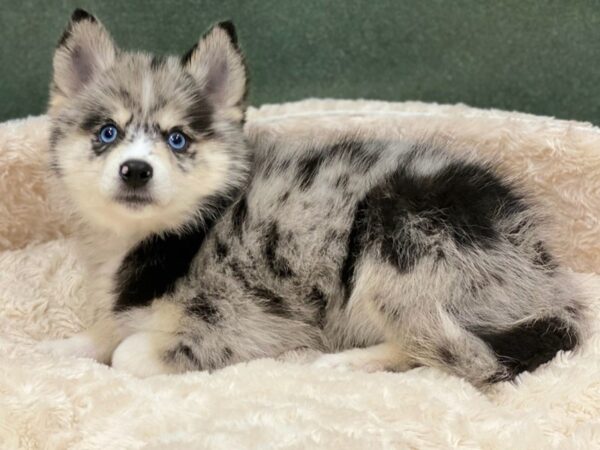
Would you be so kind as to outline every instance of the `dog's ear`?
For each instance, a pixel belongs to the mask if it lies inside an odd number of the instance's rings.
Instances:
[[[233,112],[238,111],[237,115],[243,113],[246,94],[246,70],[243,56],[238,46],[235,28],[232,22],[226,21],[215,25],[200,39],[198,43],[183,56],[182,64],[197,81],[216,111],[225,112]]]
[[[107,69],[114,63],[117,50],[109,34],[101,23],[92,15],[80,9],[73,11],[70,21],[61,38],[55,51],[53,62],[53,89],[52,96],[63,97],[68,97],[77,93],[95,77]]]

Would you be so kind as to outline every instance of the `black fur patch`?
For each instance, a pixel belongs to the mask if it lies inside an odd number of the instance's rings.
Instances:
[[[126,255],[116,276],[116,288],[117,300],[113,307],[114,312],[126,311],[131,308],[148,306],[154,299],[174,292],[177,281],[187,274],[193,259],[196,255],[215,222],[220,217],[231,202],[229,194],[225,193],[221,195],[216,195],[206,200],[203,215],[206,219],[202,225],[194,224],[190,226],[183,233],[168,232],[158,235],[151,236],[141,242]]]
[[[489,278],[482,275],[477,275],[471,279],[469,283],[469,292],[474,296],[480,295],[480,291],[486,289],[490,284]],[[455,311],[456,316],[459,311]]]
[[[226,20],[228,21],[223,21],[218,23],[217,26],[223,29],[228,35],[232,44],[237,48],[238,44],[238,39],[236,30],[234,25],[232,21],[230,20]]]
[[[217,238],[215,241],[215,252],[217,259],[217,261],[221,261],[225,259],[228,255],[229,253],[229,249],[228,245],[224,242]]]
[[[77,23],[84,20],[87,20],[95,24],[97,21],[95,17],[82,9],[77,9],[71,14],[70,22],[66,29],[65,29],[58,42],[57,47],[60,47],[64,45],[71,35],[72,33],[73,24]]]
[[[357,205],[352,227],[348,238],[347,255],[341,269],[341,280],[346,289],[346,299],[350,294],[357,259],[365,247],[374,248],[392,265],[402,272],[410,271],[420,259],[427,255],[432,255],[438,263],[447,258],[440,250],[436,237],[453,239],[459,248],[467,250],[475,247],[485,249],[493,247],[499,237],[498,232],[494,226],[498,219],[516,214],[524,210],[525,206],[521,199],[487,169],[472,164],[456,162],[431,175],[419,175],[400,167],[384,181],[372,189]]]
[[[196,356],[190,346],[183,344],[179,344],[175,349],[171,351],[170,357],[173,359],[177,359],[178,356],[183,357],[188,360],[192,365],[192,366],[198,370],[203,370],[204,368],[200,360]]]
[[[326,153],[330,155],[343,158],[348,158],[352,164],[353,168],[365,173],[374,165],[379,161],[379,154],[375,151],[367,151],[364,147],[364,143],[357,141],[342,141],[332,146]]]
[[[500,381],[513,378],[518,374],[524,371],[533,371],[539,366],[549,361],[561,350],[567,351],[575,348],[578,343],[578,334],[558,318],[545,318],[534,322],[530,322],[506,331],[471,329],[471,331],[489,345],[495,353],[499,361],[506,368],[508,375],[492,381]]]
[[[233,352],[231,348],[226,346],[226,347],[223,348],[222,353],[222,361],[225,362],[231,359],[233,355]]]
[[[243,235],[244,225],[247,218],[248,212],[247,198],[243,196],[236,202],[232,209],[232,213],[231,217],[232,223],[232,227],[235,234],[241,239]]]
[[[442,362],[447,365],[451,366],[455,364],[456,364],[456,355],[449,349],[445,347],[441,347],[438,351],[439,357]]]
[[[49,141],[51,150],[52,149],[53,149],[59,141],[63,138],[64,138],[65,134],[59,127],[53,127],[51,131]]]
[[[118,297],[113,309],[118,312],[123,311],[136,307],[141,307],[149,305],[153,299],[172,293],[178,280],[188,273],[190,264],[204,241],[206,231],[202,227],[197,227],[192,231],[188,231],[183,234],[170,233],[152,236],[143,241],[126,256],[117,275],[117,289]]]
[[[323,291],[317,286],[313,286],[308,296],[307,300],[308,304],[314,306],[316,312],[315,321],[319,329],[324,327],[326,317],[327,299]]]
[[[292,162],[288,159],[280,160],[272,158],[263,163],[260,163],[257,165],[262,166],[262,174],[263,178],[268,178],[272,175],[277,175],[286,174]]]
[[[368,151],[364,148],[364,144],[359,141],[344,141],[333,145],[328,148],[316,149],[310,154],[299,161],[297,174],[299,181],[300,188],[305,191],[311,187],[318,173],[323,166],[336,159],[346,160],[352,165],[354,170],[364,173],[368,172],[379,160],[379,154],[376,150]],[[349,176],[346,174],[340,176],[336,182],[336,188],[341,189],[347,188],[349,181]]]
[[[63,32],[57,43],[57,48],[64,46],[67,41],[70,37],[72,32],[71,26],[68,26]]]
[[[238,280],[242,285],[243,289],[247,291],[252,296],[256,298],[261,306],[267,313],[286,318],[291,318],[292,315],[290,310],[284,299],[272,290],[260,285],[255,285],[248,280],[244,272],[235,261],[230,261],[228,265],[234,278]]]
[[[150,65],[151,70],[156,71],[158,70],[165,65],[166,61],[165,57],[160,55],[156,55],[152,57]]]
[[[207,99],[200,91],[196,90],[193,98],[193,102],[186,112],[186,120],[190,128],[196,133],[206,138],[214,135],[214,131],[212,128],[212,124],[213,108]]]
[[[582,317],[583,308],[582,305],[575,303],[577,304],[565,306],[565,310],[573,320],[580,320]]]
[[[346,256],[342,264],[340,272],[340,278],[344,291],[344,295],[343,304],[346,305],[349,299],[354,286],[354,278],[357,262],[363,249],[362,242],[363,238],[366,233],[366,208],[362,201],[356,207],[351,229],[347,241]]]
[[[410,173],[401,168],[382,184],[368,193],[362,204],[367,211],[369,234],[367,241],[378,245],[383,256],[402,271],[410,270],[419,258],[433,249],[425,246],[415,238],[415,234],[429,237],[433,235],[448,233],[458,246],[467,249],[474,247],[491,248],[499,237],[494,224],[498,218],[507,217],[523,211],[525,207],[520,199],[504,184],[486,169],[470,164],[454,163],[432,175],[421,176]]]
[[[327,157],[323,151],[319,151],[299,161],[298,166],[298,171],[299,185],[301,190],[306,190],[310,188],[323,164],[327,159]]]
[[[83,20],[88,20],[91,22],[96,23],[97,21],[95,17],[83,9],[78,8],[72,13],[71,18],[71,22],[75,23],[79,22]]]
[[[290,195],[290,191],[286,191],[284,194],[283,193],[279,199],[279,202],[282,204],[286,202],[288,199]]]
[[[222,29],[227,33],[234,48],[239,52],[238,40],[237,33],[234,25],[232,21],[228,20],[216,24],[215,27],[218,27]],[[198,48],[198,43],[197,43],[192,47],[182,56],[181,61],[181,65],[187,65],[190,61],[194,53]],[[211,28],[200,38],[202,39],[206,38],[213,28]]]
[[[49,141],[50,161],[50,167],[56,174],[61,175],[61,169],[57,161],[56,148],[57,143],[65,136],[64,132],[58,127],[55,126],[51,129]]]
[[[442,262],[446,260],[446,255],[444,251],[440,248],[438,248],[435,250],[436,254],[436,263],[438,263]]]
[[[280,237],[277,222],[272,222],[268,228],[265,238],[264,253],[265,258],[267,261],[268,266],[272,273],[281,278],[288,278],[295,275],[290,267],[288,261],[284,258],[278,255],[277,254],[277,248],[279,244]]]
[[[198,47],[198,43],[197,43],[192,47],[182,56],[181,60],[181,64],[185,66],[189,63],[194,53],[197,49]]]
[[[249,283],[243,271],[240,267],[237,261],[229,261],[227,264],[231,272],[232,276],[242,284],[244,288],[248,290],[251,288]]]
[[[558,268],[558,264],[554,260],[552,256],[548,251],[542,241],[538,241],[534,246],[535,256],[533,262],[536,266],[550,270],[554,270]]]
[[[85,115],[80,125],[81,129],[87,132],[94,132],[98,130],[101,126],[107,124],[109,121],[109,114],[107,110],[99,109],[90,113]]]
[[[60,175],[62,174],[62,169],[57,160],[55,159],[57,158],[52,158],[50,161],[50,168],[55,174]]]
[[[490,275],[497,285],[501,286],[505,284],[505,280],[503,276],[498,273],[494,272],[493,271]]]
[[[270,314],[284,318],[291,318],[292,316],[289,308],[283,298],[270,289],[260,286],[254,286],[250,288],[250,293],[257,298],[262,300],[261,305],[265,311]]]
[[[335,186],[338,189],[344,190],[347,189],[349,181],[349,175],[347,174],[341,174],[336,181]]]
[[[217,324],[221,320],[221,315],[219,310],[214,303],[203,294],[199,294],[191,300],[191,304],[186,308],[186,312],[203,321],[211,325]]]

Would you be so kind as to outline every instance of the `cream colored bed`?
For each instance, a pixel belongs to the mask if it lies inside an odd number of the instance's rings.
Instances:
[[[32,344],[45,338],[67,336],[91,321],[95,306],[87,304],[81,290],[83,280],[69,235],[69,227],[47,195],[45,157],[48,126],[46,117],[34,117],[0,124],[0,449],[88,449],[313,448],[336,449],[423,448],[504,448],[509,449],[600,448],[600,322],[596,319],[592,336],[578,353],[560,355],[533,374],[522,374],[514,384],[502,383],[486,397],[464,381],[424,367],[405,373],[344,373],[264,359],[234,366],[212,374],[201,373],[138,379],[86,359],[61,359],[36,352]],[[552,247],[565,264],[576,272],[595,309],[600,299],[600,246],[600,129],[587,124],[521,114],[433,104],[354,101],[310,100],[296,103],[266,106],[248,111],[247,133],[293,133],[300,138],[357,128],[373,136],[422,137],[428,134],[446,139],[453,151],[470,151],[485,159],[498,158],[502,170],[524,186],[552,214],[555,224]]]

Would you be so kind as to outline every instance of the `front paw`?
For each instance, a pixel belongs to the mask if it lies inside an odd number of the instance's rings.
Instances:
[[[317,350],[312,349],[308,348],[301,348],[297,349],[291,350],[285,352],[274,358],[278,361],[298,364],[310,364],[315,362],[323,353]]]
[[[139,332],[128,337],[123,341],[119,345],[112,355],[112,367],[117,370],[124,371],[141,378],[146,377],[163,374],[176,373],[175,368],[170,366],[161,358],[162,338],[160,333]]]
[[[359,371],[369,373],[384,371],[388,369],[385,361],[370,357],[359,352],[348,351],[337,353],[325,354],[317,358],[312,364],[313,367],[325,369],[335,369],[342,372]]]
[[[36,349],[41,352],[61,357],[78,357],[98,359],[97,350],[94,345],[93,341],[84,335],[76,335],[69,338],[44,341],[41,342],[36,345]]]

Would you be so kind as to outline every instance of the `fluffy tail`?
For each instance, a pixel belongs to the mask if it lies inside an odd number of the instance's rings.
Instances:
[[[574,349],[580,342],[580,333],[573,325],[559,318],[549,317],[521,324],[513,328],[501,331],[479,330],[472,330],[472,332],[489,345],[496,355],[500,363],[504,366],[505,370],[493,378],[490,382],[495,382],[511,380],[521,372],[535,370],[538,366],[552,360],[559,350],[567,351]]]

